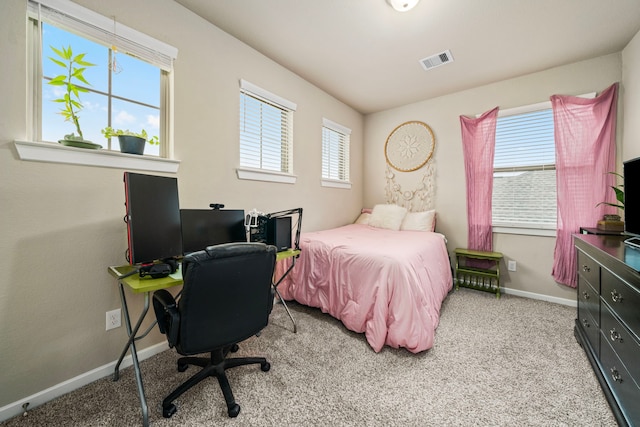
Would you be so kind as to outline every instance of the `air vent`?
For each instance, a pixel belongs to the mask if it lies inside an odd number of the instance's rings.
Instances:
[[[453,57],[450,51],[447,50],[443,52],[420,60],[421,65],[425,70],[429,70],[448,63],[453,62]]]

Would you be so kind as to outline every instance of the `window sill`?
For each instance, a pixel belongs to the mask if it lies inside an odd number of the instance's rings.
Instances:
[[[327,179],[322,179],[321,184],[322,187],[327,187],[345,189],[351,189],[351,183],[346,181],[335,180]]]
[[[272,182],[280,183],[295,184],[297,179],[295,175],[288,174],[280,172],[257,169],[237,168],[237,175],[239,179],[252,180]]]
[[[176,160],[128,154],[105,150],[98,150],[69,147],[53,143],[39,142],[14,141],[20,160],[80,165],[159,172],[172,173],[177,173],[180,161]]]
[[[493,226],[492,233],[505,234],[529,235],[531,236],[556,237],[556,230],[554,229],[533,228],[519,227]]]

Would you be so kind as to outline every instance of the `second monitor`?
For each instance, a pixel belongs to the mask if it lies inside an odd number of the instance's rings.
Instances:
[[[195,209],[181,209],[180,212],[182,233],[183,253],[186,254],[204,249],[209,246],[226,243],[239,242],[245,242],[247,241],[244,223],[245,218],[243,210]]]

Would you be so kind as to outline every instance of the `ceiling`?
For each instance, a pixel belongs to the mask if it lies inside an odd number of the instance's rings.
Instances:
[[[423,0],[410,12],[396,12],[383,0],[176,0],[177,2],[348,105],[365,114],[375,112],[570,63],[621,51],[640,29],[640,0]],[[454,61],[425,72],[419,60],[449,49]]]

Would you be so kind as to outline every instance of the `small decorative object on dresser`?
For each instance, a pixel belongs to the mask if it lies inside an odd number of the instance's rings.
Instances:
[[[640,250],[632,248],[624,244],[625,236],[582,234],[573,236],[577,251],[578,283],[577,317],[574,332],[577,340],[584,350],[615,416],[620,426],[631,426],[640,425],[640,326]]]

